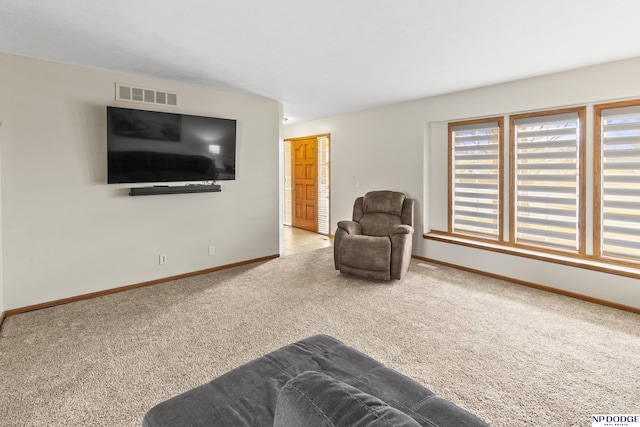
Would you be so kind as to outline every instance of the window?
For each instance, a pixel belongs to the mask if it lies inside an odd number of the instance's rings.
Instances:
[[[636,261],[640,260],[640,101],[600,105],[595,107],[595,168],[594,186],[595,224],[594,251],[596,256],[630,258]]]
[[[449,123],[449,145],[450,161],[449,190],[449,231],[455,233],[466,233],[494,239],[502,239],[502,171],[503,117],[488,119],[453,123]]]
[[[593,105],[593,164],[587,165],[586,106],[508,115],[484,119],[448,122],[448,231],[431,230],[424,238],[438,239],[526,256],[548,258],[545,254],[562,256],[563,262],[569,257],[580,258],[579,264],[593,261],[589,268],[602,268],[602,264],[640,267],[640,99]],[[586,188],[588,174],[593,166],[593,186]],[[593,210],[592,221],[586,217],[587,200]],[[509,144],[503,143],[504,133],[508,134]],[[586,245],[587,239],[592,239],[593,247]],[[509,120],[509,127],[504,129],[504,120]],[[452,234],[453,240],[441,235]]]
[[[577,108],[511,116],[510,135],[510,238],[513,243],[528,245],[541,245],[549,248],[584,252],[584,228],[585,212],[584,189],[584,124],[585,108]]]

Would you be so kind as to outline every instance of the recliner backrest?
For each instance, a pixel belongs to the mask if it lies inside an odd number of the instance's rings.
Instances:
[[[364,214],[379,213],[383,213],[398,216],[402,216],[402,207],[406,197],[403,193],[388,191],[375,191],[366,193],[363,199],[363,208]]]
[[[413,226],[413,200],[407,198],[403,193],[390,191],[372,191],[355,200],[353,212],[353,220],[360,223],[363,234],[373,236],[388,236],[397,225],[404,224]]]

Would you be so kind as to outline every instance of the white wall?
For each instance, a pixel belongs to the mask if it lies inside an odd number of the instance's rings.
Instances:
[[[414,254],[425,257],[559,289],[634,307],[640,308],[640,286],[637,280],[565,266],[423,239],[422,234],[431,229],[447,231],[447,139],[442,124],[449,121],[576,105],[582,105],[624,99],[640,98],[640,58],[622,61],[410,102],[283,127],[285,139],[321,133],[332,133],[331,162],[331,231],[335,231],[337,221],[350,218],[353,200],[367,191],[377,189],[402,190],[417,199],[416,232],[414,239]]]
[[[0,319],[5,310],[4,302],[3,269],[3,256],[2,233],[2,192],[1,194],[2,186],[2,161],[1,163],[2,155],[2,139],[3,141],[2,133],[3,129],[2,124],[2,118],[6,112],[6,104],[3,97],[0,101]],[[0,93],[4,93],[5,87],[4,83],[0,80]],[[2,65],[0,60],[0,66]]]
[[[233,263],[278,254],[280,218],[279,189],[279,146],[282,111],[279,102],[258,97],[221,92],[169,82],[0,54],[0,67],[3,71],[5,108],[1,109],[2,131],[1,179],[4,301],[4,309],[8,310]],[[128,185],[106,185],[106,105],[111,105],[237,119],[237,181],[221,181],[222,192],[128,197]],[[179,94],[179,109],[114,101],[114,82],[175,91]],[[158,254],[168,254],[168,264],[159,266]],[[209,256],[206,249],[215,244],[215,256]]]
[[[422,229],[421,214],[424,208],[422,201],[423,183],[421,177],[423,165],[422,153],[423,149],[424,122],[416,117],[411,110],[411,104],[402,104],[392,107],[333,117],[322,120],[284,126],[284,137],[288,138],[327,133],[331,134],[330,149],[330,232],[334,234],[338,221],[351,218],[354,199],[371,190],[388,190],[401,191],[416,199],[416,229]]]

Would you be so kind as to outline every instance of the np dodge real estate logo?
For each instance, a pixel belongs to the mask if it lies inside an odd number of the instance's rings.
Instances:
[[[592,427],[640,427],[640,415],[638,414],[630,415],[632,414],[602,414],[598,415],[592,415]]]

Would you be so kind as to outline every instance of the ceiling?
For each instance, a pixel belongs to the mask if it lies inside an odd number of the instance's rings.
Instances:
[[[293,123],[586,66],[640,55],[640,2],[636,0],[480,0],[104,0],[0,0],[0,52],[169,80],[228,91],[252,94],[280,101],[284,106],[284,115]]]

